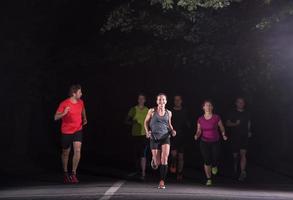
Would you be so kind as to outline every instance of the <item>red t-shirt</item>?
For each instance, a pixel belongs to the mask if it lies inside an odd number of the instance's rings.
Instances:
[[[82,100],[80,99],[75,103],[71,102],[71,100],[69,99],[67,99],[60,103],[60,104],[56,112],[63,113],[66,107],[70,107],[69,111],[64,117],[63,115],[61,129],[62,134],[72,134],[82,129],[82,112],[84,108],[84,104]]]

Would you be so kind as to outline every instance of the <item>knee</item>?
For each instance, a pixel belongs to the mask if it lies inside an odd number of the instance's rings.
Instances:
[[[236,159],[238,158],[238,153],[233,153],[233,158]]]
[[[140,160],[142,161],[146,161],[146,157],[141,157]]]
[[[156,164],[156,165],[160,165],[161,163],[161,159],[159,155],[153,155],[153,159]]]
[[[157,165],[161,165],[161,158],[157,157],[155,162],[156,162]]]
[[[62,156],[67,157],[68,157],[70,153],[70,149],[63,149],[62,152]]]
[[[246,159],[246,153],[243,152],[241,153],[240,154],[241,159]]]
[[[80,155],[81,151],[81,150],[82,149],[78,148],[74,150],[74,154],[76,155]]]

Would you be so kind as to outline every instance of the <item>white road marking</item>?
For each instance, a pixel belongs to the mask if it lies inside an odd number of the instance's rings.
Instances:
[[[100,199],[101,200],[109,200],[126,181],[122,180],[120,181],[119,181],[113,184],[104,194]]]

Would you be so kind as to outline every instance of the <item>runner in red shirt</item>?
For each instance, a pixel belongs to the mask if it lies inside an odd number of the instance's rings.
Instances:
[[[61,131],[61,135],[62,155],[61,155],[64,173],[64,183],[77,183],[79,182],[76,176],[76,172],[80,158],[81,147],[82,143],[82,127],[87,124],[87,121],[85,109],[83,101],[80,99],[82,95],[81,86],[79,85],[71,85],[69,93],[69,98],[60,103],[60,104],[53,119],[57,120],[62,119]],[[70,175],[68,172],[68,164],[69,156],[72,143],[73,145],[74,153],[73,157],[72,166],[72,172]]]

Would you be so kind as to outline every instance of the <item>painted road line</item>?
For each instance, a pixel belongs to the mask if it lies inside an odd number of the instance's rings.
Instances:
[[[121,180],[117,182],[112,185],[104,194],[105,195],[101,197],[100,200],[109,200],[119,189],[119,188],[127,181]]]

